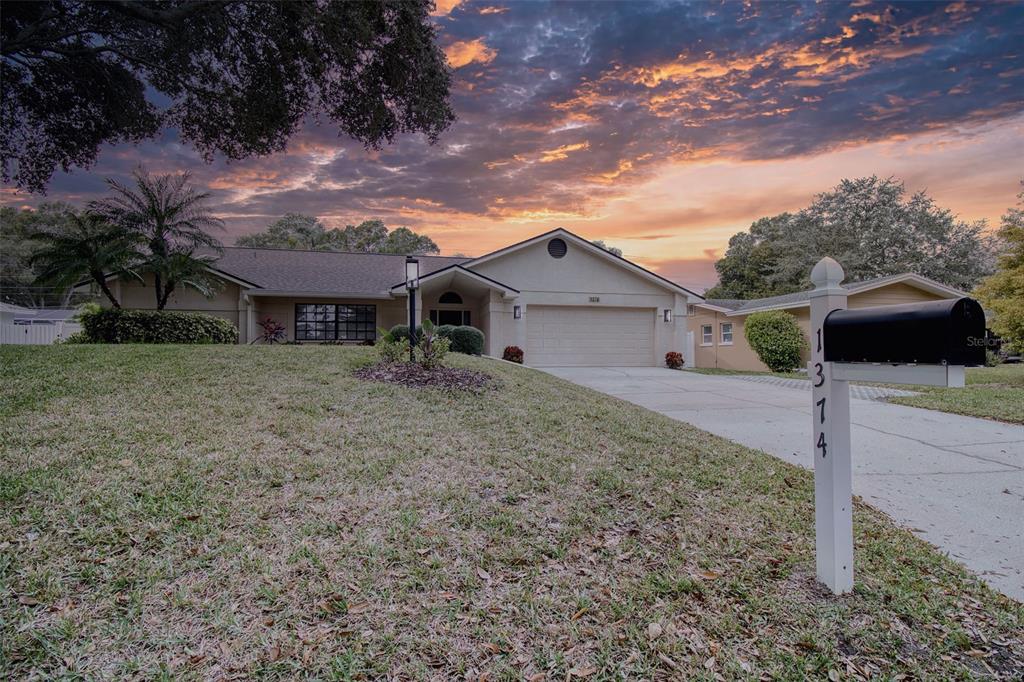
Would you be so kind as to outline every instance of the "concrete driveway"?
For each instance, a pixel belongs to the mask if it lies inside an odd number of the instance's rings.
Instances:
[[[981,575],[991,586],[1024,602],[1024,427],[861,399],[851,399],[854,493]],[[812,467],[810,391],[734,378],[655,368],[545,368],[549,373],[639,405],[806,468]]]

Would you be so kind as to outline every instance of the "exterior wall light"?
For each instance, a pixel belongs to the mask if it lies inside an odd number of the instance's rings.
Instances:
[[[513,317],[517,320],[522,318],[522,309],[520,305],[515,305],[513,308]]]
[[[673,322],[672,321],[672,310],[670,309],[665,309],[663,315],[664,322],[669,323]]]

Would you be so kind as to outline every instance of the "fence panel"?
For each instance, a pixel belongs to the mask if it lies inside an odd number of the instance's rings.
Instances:
[[[54,343],[57,339],[63,339],[81,330],[81,325],[74,323],[60,323],[49,325],[32,324],[28,325],[16,325],[12,323],[2,323],[0,327],[0,343],[5,344],[34,345],[46,345]]]

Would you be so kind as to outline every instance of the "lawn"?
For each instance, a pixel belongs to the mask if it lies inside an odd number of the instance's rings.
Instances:
[[[864,504],[855,508],[856,590],[844,598],[823,593],[814,580],[812,474],[638,407],[526,368],[459,356],[452,363],[491,373],[497,385],[476,395],[358,381],[351,373],[371,357],[372,349],[331,347],[18,347],[0,348],[4,379],[0,398],[0,678],[237,678],[552,680],[914,677],[938,679],[1018,678],[1024,671],[1024,607],[990,590],[962,568]]]
[[[975,367],[966,369],[966,386],[962,388],[943,388],[924,386],[898,385],[893,387],[920,392],[918,396],[889,398],[889,402],[964,415],[992,419],[1012,423],[1024,424],[1024,364],[1005,364],[995,367]],[[767,375],[767,372],[715,369],[694,369],[689,371],[717,375]],[[795,372],[785,373],[770,373],[778,377],[807,379],[806,373]]]
[[[1024,364],[1006,364],[995,367],[979,367],[966,369],[966,388],[913,387],[922,393],[917,396],[892,398],[890,402],[959,414],[994,419],[1011,423],[1024,424]]]

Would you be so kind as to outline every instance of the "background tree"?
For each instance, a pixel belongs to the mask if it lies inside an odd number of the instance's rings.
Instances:
[[[291,0],[234,2],[174,1],[92,2],[49,0],[4,4],[0,27],[0,79],[4,84],[0,110],[1,177],[31,191],[43,191],[56,168],[88,167],[95,161],[102,144],[141,141],[171,126],[209,160],[217,152],[233,160],[280,151],[306,118],[324,113],[343,133],[375,149],[401,132],[423,132],[432,143],[455,119],[448,100],[451,76],[429,15],[432,0],[366,2]]]
[[[622,257],[623,253],[621,249],[614,247],[609,246],[602,240],[592,240],[591,242],[592,244],[617,256]]]
[[[69,222],[69,214],[75,211],[69,203],[41,203],[37,208],[21,210],[6,206],[0,208],[0,301],[28,307],[44,307],[59,306],[69,302],[65,290],[51,284],[43,285],[38,282],[39,270],[30,263],[30,258],[43,244],[32,240],[32,235],[47,229],[57,230]]]
[[[1018,200],[1017,207],[1011,208],[1002,217],[998,235],[1001,251],[996,272],[982,281],[974,293],[990,316],[989,327],[1019,352],[1024,352],[1024,189],[1017,196]]]
[[[381,220],[375,219],[365,221],[356,226],[350,225],[343,228],[327,228],[315,217],[298,214],[288,214],[271,224],[262,232],[244,236],[236,239],[236,245],[248,247],[320,250],[326,251],[387,253],[411,255],[438,253],[440,248],[427,235],[420,235],[405,227],[400,227],[390,231]]]
[[[810,288],[809,274],[816,261],[827,255],[841,262],[850,282],[910,271],[967,291],[994,268],[993,242],[984,233],[985,221],[969,223],[957,219],[949,210],[940,208],[922,191],[907,198],[903,182],[872,177],[843,181],[831,191],[818,195],[810,206],[794,214],[785,213],[755,221],[748,232],[735,234],[724,257],[715,264],[721,282],[706,293],[707,297],[745,299],[789,293]]]
[[[137,186],[133,189],[112,179],[106,181],[114,193],[110,197],[89,203],[92,209],[127,232],[137,235],[146,248],[146,255],[140,269],[153,274],[157,309],[162,310],[173,292],[180,287],[190,287],[209,297],[215,286],[214,280],[206,275],[206,269],[221,253],[222,245],[209,231],[223,228],[223,222],[212,214],[206,204],[210,193],[198,191],[189,184],[190,174],[151,175],[139,168],[133,174]]]
[[[90,278],[115,308],[120,308],[120,303],[106,283],[110,275],[139,277],[134,267],[141,261],[139,236],[109,222],[103,216],[93,213],[75,214],[69,212],[59,221],[47,228],[32,234],[31,240],[40,245],[29,259],[30,265],[38,270],[37,282],[65,289]]]

